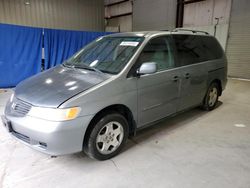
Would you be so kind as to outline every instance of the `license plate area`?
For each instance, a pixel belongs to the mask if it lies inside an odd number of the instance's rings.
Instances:
[[[4,126],[5,126],[8,131],[9,132],[13,132],[13,129],[11,123],[8,119],[3,116],[1,116],[2,121]]]

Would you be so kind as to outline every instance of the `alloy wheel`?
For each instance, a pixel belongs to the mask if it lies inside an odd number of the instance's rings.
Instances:
[[[96,138],[96,147],[99,152],[106,155],[111,153],[113,152],[119,147],[123,140],[124,135],[124,131],[122,126],[119,122],[113,121],[112,121],[103,126],[101,130],[99,132]]]

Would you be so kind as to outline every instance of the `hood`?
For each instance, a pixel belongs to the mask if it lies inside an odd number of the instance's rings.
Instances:
[[[60,65],[49,70],[32,77],[18,84],[15,90],[15,97],[31,104],[35,106],[48,107],[56,108],[65,101],[74,96],[102,82],[110,77],[110,75],[104,74],[90,70],[80,69],[67,68]]]

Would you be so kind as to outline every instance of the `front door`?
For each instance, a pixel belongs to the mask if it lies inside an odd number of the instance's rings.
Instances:
[[[149,74],[140,76],[137,81],[138,95],[138,127],[140,127],[165,117],[176,112],[179,95],[180,80],[179,79],[180,75],[178,70],[175,67],[172,46],[172,41],[170,36],[162,36],[151,39],[145,47],[139,57],[137,63],[140,65],[146,62],[155,62],[158,68],[157,72],[153,74]]]

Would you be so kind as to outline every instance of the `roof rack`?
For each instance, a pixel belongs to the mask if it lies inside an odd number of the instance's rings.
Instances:
[[[172,32],[185,31],[191,32],[195,34],[198,33],[202,33],[208,35],[209,35],[209,33],[204,31],[197,30],[185,29],[177,28],[173,30],[172,31]]]

